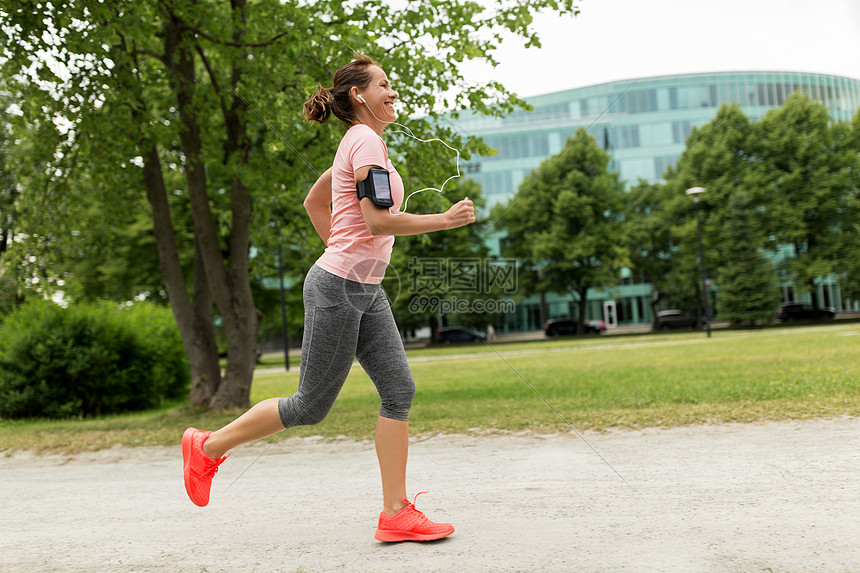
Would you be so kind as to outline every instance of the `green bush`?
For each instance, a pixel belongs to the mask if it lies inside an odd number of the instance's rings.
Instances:
[[[59,418],[75,416],[89,416],[146,409],[157,406],[165,400],[182,396],[189,387],[189,372],[181,340],[170,310],[150,304],[138,304],[124,309],[110,304],[77,304],[64,308],[47,301],[27,302],[7,318],[0,329],[0,417],[11,418],[38,417]]]

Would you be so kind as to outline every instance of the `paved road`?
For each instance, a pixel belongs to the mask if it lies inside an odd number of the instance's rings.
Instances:
[[[0,498],[3,530],[0,536],[0,571],[286,572],[519,571],[791,572],[860,571],[860,419],[694,427],[584,435],[604,460],[576,435],[426,436],[412,443],[408,486],[414,491],[431,490],[417,501],[432,519],[452,521],[458,529],[451,538],[428,544],[382,544],[372,539],[378,507],[378,472],[372,443],[292,438],[276,444],[255,462],[264,447],[258,444],[239,448],[223,466],[214,483],[211,506],[197,509],[184,495],[179,447],[118,449],[72,456],[36,456],[24,452],[0,458]]]

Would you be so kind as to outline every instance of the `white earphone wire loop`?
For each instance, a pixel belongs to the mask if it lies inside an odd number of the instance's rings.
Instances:
[[[459,167],[460,157],[460,151],[438,138],[434,138],[426,140],[416,137],[410,128],[397,122],[381,120],[375,114],[362,96],[359,93],[356,98],[363,102],[372,116],[378,121],[385,124],[400,126],[404,130],[393,130],[393,133],[399,133],[404,134],[420,142],[424,143],[439,142],[449,149],[455,152],[456,156],[455,160],[456,174],[445,180],[440,188],[428,187],[411,192],[405,199],[402,208],[396,213],[391,212],[391,208],[388,209],[390,214],[397,216],[402,215],[406,210],[409,198],[418,193],[430,190],[436,191],[441,194],[446,184],[453,179],[462,177]]]

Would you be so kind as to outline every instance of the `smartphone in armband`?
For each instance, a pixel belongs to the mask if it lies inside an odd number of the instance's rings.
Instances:
[[[369,197],[375,206],[385,208],[389,208],[394,206],[389,177],[389,173],[386,169],[376,168],[370,168],[366,178],[356,183],[357,194],[359,201],[365,197]]]

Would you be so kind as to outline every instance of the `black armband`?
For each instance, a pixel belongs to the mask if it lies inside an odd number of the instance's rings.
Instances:
[[[370,168],[366,178],[356,183],[357,194],[359,201],[365,197],[369,197],[375,206],[386,208],[394,207],[389,177],[389,173],[386,169],[376,168]]]

